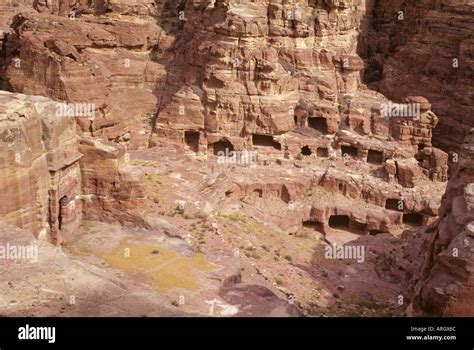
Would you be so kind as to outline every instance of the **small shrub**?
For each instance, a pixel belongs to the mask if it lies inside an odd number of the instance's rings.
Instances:
[[[276,279],[275,277],[275,283],[279,286],[284,286],[285,284],[283,280],[281,278],[277,277]]]
[[[150,55],[150,60],[154,62],[158,62],[159,58],[158,48],[156,47],[155,47],[151,50]]]

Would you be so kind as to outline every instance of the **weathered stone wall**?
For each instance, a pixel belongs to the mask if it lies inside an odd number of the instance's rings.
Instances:
[[[124,159],[124,149],[117,144],[90,138],[84,138],[79,142],[74,117],[61,115],[60,104],[46,98],[0,92],[0,220],[28,230],[38,237],[56,243],[73,238],[83,216],[89,219],[139,223],[136,215],[129,215],[127,211],[135,209],[143,203],[144,194],[141,173],[132,172]]]
[[[80,161],[82,184],[82,194],[81,199],[84,204],[84,218],[89,220],[129,222],[140,223],[143,219],[136,215],[134,211],[145,205],[144,179],[142,173],[132,169],[127,166],[128,161],[124,148],[117,144],[88,137],[81,137],[79,141],[79,150],[83,156]]]
[[[0,215],[2,220],[27,229],[37,235],[57,243],[59,230],[74,230],[80,218],[80,206],[76,206],[76,197],[80,192],[80,174],[77,161],[80,157],[76,143],[76,125],[73,118],[64,118],[57,115],[56,103],[46,98],[0,92],[0,139],[1,144]]]
[[[341,122],[340,108],[343,94],[353,94],[360,86],[360,72],[363,68],[363,63],[357,55],[357,38],[365,10],[365,1],[343,1],[336,4],[319,1],[272,2],[268,1],[244,2],[233,1],[205,2],[195,2],[187,1],[185,11],[186,20],[174,46],[176,53],[175,59],[167,70],[167,85],[162,88],[155,129],[156,136],[183,140],[185,130],[205,130],[199,137],[212,140],[227,137],[243,137],[246,145],[252,145],[251,134],[280,135],[305,124],[309,116],[324,117],[332,127],[331,132],[337,131]]]
[[[425,229],[429,238],[423,264],[420,273],[416,275],[415,286],[414,312],[417,314],[447,316],[471,316],[474,312],[472,297],[474,293],[474,278],[473,273],[474,257],[473,252],[474,238],[474,130],[472,128],[461,148],[461,157],[456,170],[449,182],[441,207],[439,220],[429,228]]]
[[[469,128],[474,126],[474,92],[472,88],[474,77],[474,40],[472,36],[474,29],[474,4],[468,0],[425,0],[421,1],[385,0],[376,2],[372,16],[372,24],[368,36],[368,49],[363,58],[367,58],[368,68],[366,72],[365,80],[391,99],[400,100],[409,95],[420,95],[426,97],[433,105],[433,110],[438,116],[440,120],[434,134],[435,145],[446,151],[456,151]],[[399,11],[402,11],[403,19],[399,19]]]
[[[17,16],[12,24],[16,33],[8,37],[8,46],[6,50],[6,57],[7,66],[4,73],[4,80],[11,91],[48,96],[56,100],[71,103],[87,103],[93,105],[96,119],[92,120],[86,116],[77,115],[78,124],[85,133],[124,143],[132,142],[131,147],[138,145],[146,145],[148,141],[146,128],[150,129],[146,116],[156,108],[157,99],[153,92],[156,85],[163,75],[163,69],[159,64],[150,60],[150,50],[156,45],[159,32],[154,23],[138,24],[127,22],[88,23],[59,16],[52,25],[51,15],[39,14],[29,17]]]

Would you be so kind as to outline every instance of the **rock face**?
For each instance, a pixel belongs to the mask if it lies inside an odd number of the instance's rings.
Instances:
[[[168,84],[163,90],[152,141],[162,137],[188,143],[195,148],[212,152],[220,147],[219,142],[228,142],[237,148],[248,147],[260,143],[271,143],[272,136],[283,134],[312,123],[316,128],[319,122],[330,133],[337,131],[341,122],[340,106],[343,102],[343,95],[354,93],[360,85],[360,72],[364,66],[362,61],[356,54],[355,44],[364,9],[351,0],[328,5],[318,2],[301,1],[290,4],[279,2],[262,1],[243,3],[232,1],[187,2],[185,10],[186,22],[174,46],[176,54],[173,64],[168,71]]]
[[[83,156],[80,161],[82,185],[82,197],[84,212],[84,219],[105,221],[134,222],[138,223],[143,220],[130,213],[137,208],[144,205],[143,173],[128,169],[124,148],[117,144],[88,137],[81,137],[79,141],[79,151]]]
[[[70,1],[35,1],[32,7],[42,14],[27,11],[13,20],[13,33],[7,34],[4,56],[6,67],[2,76],[7,90],[29,94],[39,94],[70,103],[91,103],[96,113],[94,121],[76,114],[83,133],[121,143],[132,149],[174,141],[187,145],[193,150],[212,153],[230,145],[235,149],[248,148],[260,143],[273,143],[272,138],[306,126],[330,134],[342,129],[355,130],[359,133],[391,136],[402,142],[416,133],[418,138],[431,143],[431,127],[426,134],[410,124],[401,126],[389,133],[387,124],[375,121],[381,103],[388,101],[367,91],[359,78],[366,67],[359,54],[368,60],[366,77],[368,81],[382,80],[379,86],[384,95],[399,101],[410,95],[422,95],[435,102],[434,112],[441,115],[441,125],[437,129],[437,145],[447,146],[454,121],[452,115],[468,116],[471,108],[469,42],[467,38],[470,6],[454,1],[443,7],[424,0],[406,8],[395,0],[382,5],[378,2],[364,0],[331,2],[315,1],[280,2],[192,1]],[[426,62],[425,56],[413,54],[420,51],[444,61],[457,46],[461,54],[459,74],[448,74],[454,91],[467,91],[456,98],[439,89],[441,77],[426,69],[422,73],[436,79],[420,86],[416,68]],[[452,37],[433,33],[431,41],[420,41],[428,24],[443,22],[447,18],[457,25],[451,32],[442,25],[435,28],[452,33]],[[451,44],[449,53],[437,55],[428,50],[446,48],[447,42]],[[393,14],[404,10],[404,20],[395,21]],[[434,7],[426,21],[415,21]],[[401,81],[404,71],[410,71],[410,81]],[[414,61],[421,64],[407,67],[401,63]],[[457,101],[455,111],[445,101]],[[446,66],[446,62],[436,61],[433,67]],[[443,43],[431,45],[436,36]],[[51,25],[51,14],[58,15]]]
[[[364,56],[368,63],[366,78],[368,82],[378,82],[373,85],[388,97],[399,101],[405,97],[414,93],[426,97],[433,105],[433,110],[440,119],[440,124],[435,130],[435,145],[446,151],[457,151],[464,136],[474,124],[474,92],[472,88],[474,77],[474,40],[471,35],[474,30],[474,15],[472,2],[461,0],[450,0],[436,1],[424,0],[409,2],[398,0],[380,1],[379,5],[374,7],[371,29],[368,33],[367,50]]]
[[[98,10],[99,3],[84,3],[75,1],[59,11],[56,3],[35,3],[35,9],[41,8],[44,14],[19,14],[12,20],[13,33],[6,36],[4,81],[9,90],[30,94],[41,94],[76,106],[86,103],[93,116],[75,111],[76,120],[84,134],[120,143],[130,149],[176,142],[200,154],[215,154],[225,150],[248,150],[259,146],[261,153],[277,151],[290,157],[297,157],[305,145],[312,152],[347,154],[341,149],[355,147],[358,158],[365,158],[371,153],[406,145],[406,151],[382,155],[383,161],[399,156],[400,174],[386,174],[405,186],[413,187],[424,176],[445,181],[447,169],[442,151],[431,150],[432,130],[439,120],[430,110],[430,103],[421,97],[408,97],[407,102],[422,105],[421,118],[380,118],[382,106],[391,103],[383,96],[365,88],[360,77],[365,66],[358,53],[364,46],[360,32],[367,29],[373,5],[371,1],[347,1],[331,3],[301,1],[293,4],[264,1],[245,3],[230,1],[186,1],[178,5],[167,1],[159,3],[154,12],[137,10],[148,8],[149,1],[140,2],[126,9],[113,2],[102,4],[106,11]],[[358,135],[378,138],[390,142],[391,146],[373,145]],[[426,146],[426,152],[417,156],[424,166],[420,169],[413,160],[404,161]],[[302,129],[313,134],[306,140],[290,135]],[[68,19],[64,12],[73,8],[84,15]],[[352,135],[343,139],[337,133],[344,129]],[[45,13],[59,14],[51,26],[50,15]],[[327,135],[326,141],[314,135]],[[77,9],[89,6],[87,11]]]
[[[1,181],[0,213],[2,221],[27,229],[38,237],[58,243],[63,239],[71,238],[77,231],[83,212],[89,217],[94,210],[91,203],[102,202],[104,197],[116,202],[106,204],[102,203],[103,211],[108,213],[108,217],[120,217],[126,221],[122,214],[124,210],[139,203],[134,201],[144,197],[140,182],[140,175],[128,173],[123,159],[124,151],[118,144],[104,143],[96,139],[83,140],[78,146],[75,118],[60,113],[64,105],[42,97],[34,97],[0,91],[0,143],[1,151],[0,155]]]
[[[2,178],[0,183],[1,189],[1,215],[3,220],[27,229],[40,236],[49,234],[52,241],[57,242],[58,230],[75,232],[81,216],[80,203],[75,200],[80,191],[80,173],[78,161],[82,155],[78,152],[76,141],[76,126],[73,118],[64,118],[56,115],[56,103],[44,97],[32,97],[4,92],[0,92],[1,106],[1,164]]]
[[[94,113],[94,118],[76,112],[77,121],[82,130],[92,136],[128,143],[133,139],[132,147],[138,145],[146,145],[148,141],[144,131],[148,126],[146,117],[156,108],[157,99],[153,92],[156,82],[160,80],[164,72],[161,66],[149,59],[150,51],[157,42],[159,31],[154,23],[108,22],[92,19],[90,23],[58,16],[52,25],[50,15],[36,14],[29,17],[19,15],[12,21],[15,33],[7,37],[6,60],[10,62],[5,71],[4,78],[10,90],[30,94],[39,94],[72,104],[88,104]]]
[[[252,0],[21,0],[0,3],[0,90],[0,114],[0,219],[57,244],[75,239],[82,219],[107,223],[132,223],[148,230],[166,227],[166,235],[204,251],[206,220],[200,233],[192,236],[197,224],[169,223],[178,214],[185,221],[215,215],[234,224],[237,235],[241,233],[238,223],[256,229],[261,221],[288,236],[320,232],[319,242],[343,242],[373,242],[381,252],[386,244],[392,244],[406,227],[419,227],[404,233],[402,240],[413,234],[426,240],[408,246],[416,258],[392,274],[414,294],[413,308],[418,314],[473,315],[468,296],[472,295],[473,178],[472,131],[461,148],[459,140],[473,125],[474,42],[472,38],[474,7],[465,0],[422,0],[410,3],[400,0]],[[277,296],[259,286],[224,293],[230,299],[257,295],[282,312],[286,307]],[[256,247],[262,246],[273,264],[252,266],[265,277],[279,258],[267,245],[258,242],[247,247],[246,258],[257,258]],[[235,249],[231,230],[221,237],[216,227],[214,234],[222,239],[206,251],[215,258],[224,246],[231,256]],[[241,165],[244,152],[251,152],[256,170]],[[197,211],[186,213],[180,205],[184,197]],[[234,218],[235,212],[259,219],[259,223]],[[397,236],[381,243],[372,236],[381,234]],[[440,200],[449,177],[451,178],[440,210]],[[319,263],[317,253],[304,258]],[[239,239],[255,239],[252,231]],[[461,158],[451,152],[462,148]],[[234,161],[232,171],[223,168]],[[280,285],[286,296],[292,295]]]
[[[439,220],[429,230],[431,237],[424,263],[421,270],[420,279],[416,285],[415,294],[414,311],[421,314],[448,316],[471,316],[474,312],[472,297],[474,293],[474,278],[473,274],[474,254],[474,161],[474,129],[471,130],[461,148],[461,158],[453,175],[448,184],[447,190],[443,198]]]

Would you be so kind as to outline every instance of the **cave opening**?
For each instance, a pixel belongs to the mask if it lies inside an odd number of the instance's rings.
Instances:
[[[198,151],[199,139],[199,132],[195,131],[185,131],[185,142],[188,147],[193,151],[196,152]]]
[[[340,192],[343,192],[344,190],[344,184],[342,183],[338,183],[338,188]]]
[[[381,151],[374,150],[370,150],[368,151],[367,162],[371,164],[379,165],[383,164],[384,160],[384,153]]]
[[[320,117],[310,117],[312,118],[308,118],[308,123],[309,127],[321,132],[323,134],[328,134],[328,127],[326,118]]]
[[[331,228],[348,230],[349,228],[350,221],[349,216],[345,215],[334,215],[329,218],[329,225]]]
[[[343,157],[348,156],[349,156],[353,158],[357,158],[358,156],[358,148],[353,146],[348,145],[345,145],[341,146],[341,149]]]
[[[312,155],[312,152],[310,148],[307,145],[301,148],[301,154],[304,156],[308,156]]]
[[[219,156],[223,156],[232,157],[234,152],[234,147],[231,142],[230,142],[226,140],[220,140],[220,141],[213,143],[213,151],[214,155]]]
[[[424,218],[422,214],[418,213],[409,213],[403,215],[403,223],[407,225],[412,226],[418,227],[423,225],[424,221]]]
[[[320,147],[318,147],[317,150],[317,156],[320,157],[329,157],[329,152],[328,148]]]
[[[386,209],[396,211],[402,211],[403,209],[403,201],[400,199],[393,198],[389,198],[386,200],[385,207]],[[401,206],[401,209],[398,208]]]
[[[277,150],[281,150],[281,144],[275,141],[274,142],[273,136],[267,135],[253,134],[252,137],[252,144],[255,146],[267,147],[271,147]]]
[[[59,230],[61,230],[63,225],[63,210],[66,208],[67,204],[68,201],[67,196],[62,196],[59,201],[58,220],[58,226]]]
[[[285,202],[286,203],[290,203],[291,199],[290,193],[289,192],[286,186],[284,185],[281,190],[280,196],[281,200]]]

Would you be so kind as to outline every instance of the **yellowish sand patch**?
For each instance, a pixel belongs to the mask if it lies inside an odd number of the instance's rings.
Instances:
[[[132,160],[131,162],[130,160],[130,165],[137,167],[142,167],[159,168],[163,166],[158,162],[154,161],[138,160]]]
[[[191,257],[180,257],[175,253],[162,247],[145,245],[130,243],[129,240],[124,240],[116,250],[109,254],[102,256],[112,267],[126,272],[130,277],[139,279],[143,282],[152,286],[160,293],[164,293],[169,291],[174,288],[180,288],[192,291],[196,291],[200,288],[197,278],[197,273],[203,273],[211,271],[217,267],[208,261],[203,254],[198,253]]]

